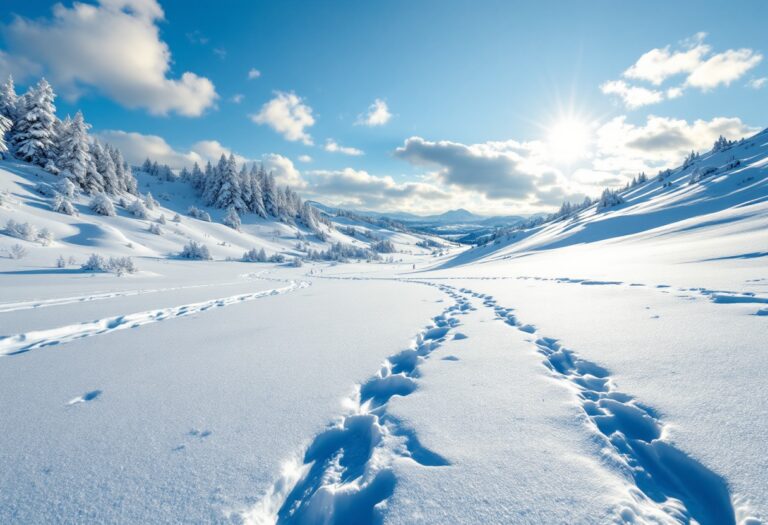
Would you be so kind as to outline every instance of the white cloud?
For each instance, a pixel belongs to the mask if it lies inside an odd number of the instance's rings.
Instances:
[[[160,39],[157,23],[165,17],[157,0],[100,0],[97,5],[76,2],[69,8],[60,3],[53,6],[53,18],[32,20],[17,17],[9,24],[2,27],[2,32],[11,52],[22,58],[16,60],[34,64],[45,72],[60,91],[69,98],[77,98],[88,88],[92,88],[130,108],[146,108],[150,113],[161,115],[173,112],[186,116],[198,116],[214,104],[217,96],[213,83],[208,79],[186,71],[177,80],[168,76],[172,60],[168,45]]]
[[[360,156],[364,154],[362,150],[352,147],[345,147],[338,144],[334,139],[327,139],[324,147],[325,151],[335,153],[339,153],[350,156]]]
[[[309,163],[313,161],[312,157],[308,155],[304,154],[298,157],[298,161],[304,163]]]
[[[729,50],[715,55],[698,65],[687,78],[686,84],[700,89],[704,91],[712,89],[722,84],[728,86],[758,64],[762,59],[762,55],[750,49],[740,49],[738,50]]]
[[[701,63],[703,59],[712,49],[704,43],[705,33],[699,33],[687,42],[687,49],[671,52],[669,46],[653,49],[642,55],[636,62],[622,74],[628,78],[648,81],[657,86],[669,77],[683,73],[689,73],[695,70]]]
[[[260,78],[261,74],[261,73],[258,69],[252,68],[248,71],[247,77],[251,80]]]
[[[642,87],[628,85],[625,81],[621,80],[607,81],[601,87],[601,91],[605,94],[613,94],[619,96],[627,108],[633,109],[647,105],[658,103],[664,99],[664,93],[660,91],[649,89]]]
[[[645,53],[622,74],[625,78],[648,82],[658,87],[668,79],[680,75],[687,75],[682,85],[668,88],[664,91],[629,84],[622,80],[614,80],[606,82],[600,87],[604,94],[617,95],[629,109],[634,109],[642,106],[680,97],[684,94],[684,87],[696,88],[702,91],[708,91],[720,85],[729,85],[760,63],[763,57],[760,53],[750,49],[727,50],[720,53],[712,54],[712,48],[704,43],[705,33],[699,33],[681,43],[681,48],[673,51],[670,46],[653,49]]]
[[[369,107],[366,113],[359,115],[356,123],[360,125],[364,125],[372,127],[384,125],[391,119],[392,115],[389,110],[387,103],[383,100],[377,98]]]
[[[103,142],[113,144],[120,149],[128,162],[133,165],[141,164],[147,157],[162,164],[168,164],[171,168],[178,169],[185,167],[190,167],[195,161],[202,165],[207,161],[216,162],[222,154],[228,156],[233,151],[214,140],[205,140],[196,142],[188,151],[177,151],[161,137],[156,135],[146,135],[135,132],[127,132],[119,130],[107,130],[95,134],[95,137]],[[249,160],[242,156],[234,155],[239,163]]]
[[[729,139],[738,139],[753,133],[758,130],[745,124],[738,118],[717,117],[710,120],[697,120],[690,123],[685,120],[665,117],[648,116],[644,125],[629,124],[624,115],[613,119],[601,126],[596,133],[596,151],[593,166],[597,171],[618,173],[627,176],[634,175],[641,171],[649,172],[677,166],[691,150],[702,151],[710,149],[717,138],[722,135]]]
[[[756,78],[749,81],[747,85],[751,88],[756,90],[761,89],[767,85],[768,85],[768,77],[762,77],[760,78]]]
[[[282,185],[288,185],[297,190],[306,188],[307,184],[298,170],[290,159],[278,154],[271,153],[262,156],[262,161],[266,170],[274,173],[277,182]]]
[[[236,94],[231,97],[231,101],[236,104],[240,104],[244,99],[245,98],[243,94]]]
[[[303,103],[302,99],[293,92],[289,93],[277,91],[275,97],[263,105],[259,113],[249,116],[254,123],[267,125],[280,134],[288,141],[301,141],[309,146],[313,144],[311,136],[305,132],[305,128],[313,126],[315,122],[312,112],[312,108]]]

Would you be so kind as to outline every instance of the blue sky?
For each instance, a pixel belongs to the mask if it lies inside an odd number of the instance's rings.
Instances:
[[[528,213],[550,209],[563,200],[597,194],[603,186],[620,184],[639,170],[652,172],[677,163],[686,150],[705,148],[720,132],[734,139],[768,125],[768,66],[763,58],[768,3],[755,1],[724,8],[722,2],[587,2],[418,1],[362,2],[225,1],[215,4],[175,0],[91,0],[79,6],[64,1],[55,14],[52,2],[9,0],[2,16],[0,74],[13,73],[20,87],[45,74],[60,94],[57,104],[61,115],[82,109],[95,134],[122,147],[130,158],[150,154],[177,167],[231,150],[246,160],[262,160],[307,197],[354,207],[430,213],[460,206],[483,213]],[[369,109],[378,99],[378,118],[365,123]]]

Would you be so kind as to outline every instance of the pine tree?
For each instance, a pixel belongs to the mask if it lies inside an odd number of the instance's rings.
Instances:
[[[88,172],[91,159],[87,133],[88,126],[84,121],[82,113],[78,111],[67,127],[60,141],[60,146],[59,157],[56,162],[59,169],[79,187],[86,188],[86,179]]]
[[[264,176],[263,198],[265,208],[268,214],[274,217],[280,217],[280,212],[279,193],[276,184],[275,179],[272,173]],[[261,171],[263,174],[263,166]]]
[[[237,211],[234,206],[229,206],[227,213],[223,220],[224,224],[234,229],[239,231],[241,226],[241,221]]]
[[[13,123],[9,118],[2,114],[0,114],[0,158],[5,158],[9,151],[6,134],[11,130]]]
[[[250,184],[249,175],[246,164],[244,163],[238,176],[239,183],[241,191],[241,196],[244,206],[243,211],[252,210],[253,198],[253,186]]]
[[[262,177],[260,176],[260,172],[256,165],[253,164],[250,171],[248,181],[251,188],[252,201],[251,202],[251,211],[264,218],[268,217],[264,202],[263,195]]]
[[[225,208],[232,207],[236,210],[243,210],[245,207],[242,200],[236,161],[232,153],[222,167],[219,165],[219,175],[220,183],[213,205],[218,208]]]
[[[23,112],[17,118],[13,139],[14,149],[17,157],[29,162],[44,166],[49,158],[52,148],[54,134],[55,110],[54,101],[55,95],[50,85],[45,79],[41,79],[36,86],[25,95],[25,106]]]
[[[19,98],[16,93],[13,79],[10,74],[6,82],[6,83],[0,86],[0,115],[4,116],[12,121],[15,121],[17,117],[17,107]]]
[[[203,190],[204,186],[204,175],[197,162],[195,162],[192,169],[190,176],[190,181],[193,188],[199,193]]]
[[[95,140],[90,146],[93,159],[95,163],[97,172],[102,176],[104,191],[111,195],[116,195],[120,193],[121,189],[116,170],[114,161],[110,152],[101,145],[99,141]]]
[[[224,154],[222,154],[215,168],[211,166],[210,162],[207,162],[205,174],[205,183],[203,197],[206,204],[210,206],[213,206],[217,199],[221,183],[221,173],[225,170],[226,166],[227,160]]]

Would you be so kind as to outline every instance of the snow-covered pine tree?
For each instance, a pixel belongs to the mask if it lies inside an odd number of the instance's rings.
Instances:
[[[625,202],[624,200],[617,190],[613,190],[607,187],[603,192],[598,202],[598,209],[602,209],[615,206],[621,204]]]
[[[225,169],[227,160],[224,154],[222,154],[215,168],[211,166],[210,160],[206,165],[205,172],[205,183],[203,191],[203,199],[207,205],[212,206],[216,201],[221,183],[220,176],[221,172]]]
[[[151,160],[147,157],[143,163],[142,162],[141,171],[142,171],[148,174],[152,174],[152,164]]]
[[[192,169],[190,176],[190,182],[193,188],[199,193],[203,190],[204,186],[204,175],[197,162],[195,162]]]
[[[241,221],[237,211],[234,206],[229,206],[227,213],[223,220],[223,224],[228,226],[235,230],[239,231],[241,226]]]
[[[86,178],[90,162],[90,153],[87,134],[88,125],[84,122],[82,113],[78,111],[64,131],[63,135],[60,137],[59,150],[59,157],[56,162],[57,167],[80,188],[85,188]]]
[[[117,175],[116,168],[113,158],[107,148],[103,147],[98,140],[94,140],[90,147],[92,156],[98,172],[101,176],[103,180],[104,191],[111,195],[116,195],[120,193],[121,189],[121,185]]]
[[[7,139],[7,135],[11,129],[13,124],[12,120],[4,115],[0,113],[0,158],[5,158],[9,152],[9,149]]]
[[[148,192],[144,200],[147,209],[151,210],[155,210],[159,205],[152,195],[151,192]]]
[[[51,154],[54,134],[55,110],[54,101],[55,95],[49,83],[43,77],[25,96],[25,106],[23,110],[18,116],[14,126],[13,141],[15,155],[21,159],[44,167]]]
[[[90,145],[88,145],[89,149],[89,160],[84,183],[83,188],[86,193],[93,194],[103,192],[105,191],[105,182],[98,169],[94,157],[90,151]]]
[[[16,120],[17,116],[17,106],[19,97],[17,96],[13,79],[11,75],[9,75],[7,80],[4,84],[0,86],[0,114],[11,120],[12,122]]]
[[[263,178],[263,199],[266,212],[273,217],[279,217],[280,208],[279,207],[279,202],[278,191],[273,173],[266,174],[262,166],[260,174]]]
[[[302,223],[311,230],[315,231],[319,229],[318,217],[315,208],[306,201],[301,205],[299,213],[299,218]]]
[[[124,158],[121,151],[115,147],[111,147],[110,152],[115,163],[116,173],[120,184],[121,190],[126,191],[134,195],[138,195],[138,183],[133,175],[130,167]]]
[[[255,162],[251,167],[248,179],[248,184],[250,185],[252,198],[250,210],[263,218],[267,218],[267,214],[264,202],[263,195],[262,178]]]
[[[244,210],[245,206],[242,200],[239,178],[236,161],[233,154],[230,154],[223,167],[219,166],[220,170],[219,174],[220,184],[213,205],[218,208],[227,208],[232,207],[236,210]]]
[[[252,209],[253,194],[252,187],[249,180],[249,174],[246,163],[243,163],[238,176],[241,193],[241,198],[244,205],[243,210],[248,211]]]

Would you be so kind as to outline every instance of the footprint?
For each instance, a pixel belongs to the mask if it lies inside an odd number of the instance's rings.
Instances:
[[[100,390],[94,390],[86,393],[71,400],[67,404],[68,406],[92,401],[99,397],[103,392]]]
[[[449,361],[459,361],[459,358],[453,355],[449,355],[444,357],[443,356],[442,360]]]

